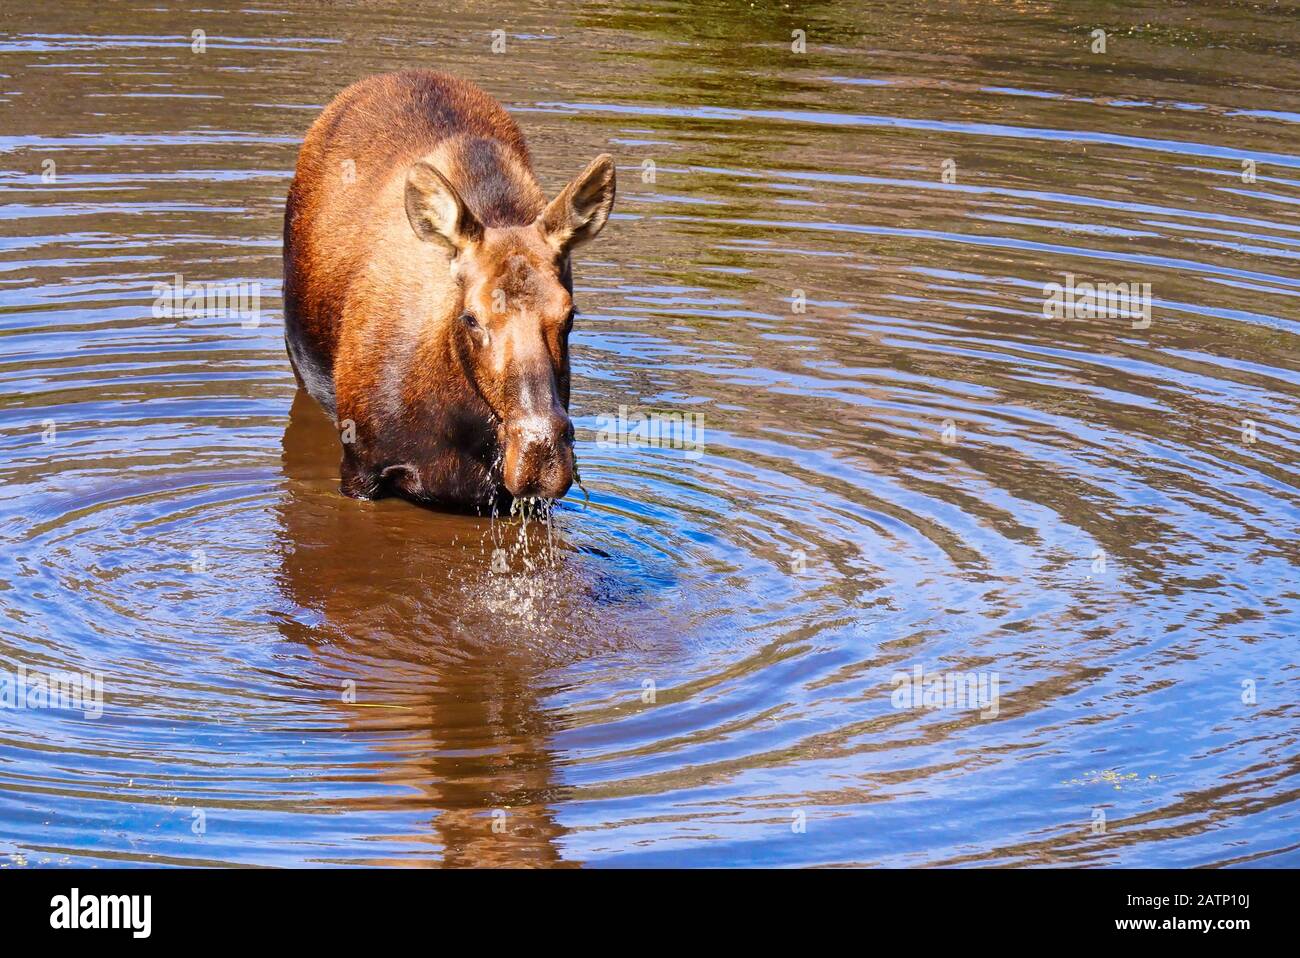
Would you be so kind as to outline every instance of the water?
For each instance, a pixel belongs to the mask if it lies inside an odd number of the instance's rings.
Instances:
[[[827,3],[774,11],[743,3],[466,4],[449,11],[381,0],[359,12],[277,0],[234,12],[74,2],[0,12],[0,668],[102,672],[103,716],[67,707],[0,711],[0,864],[1095,865],[1298,864],[1300,556],[1300,26],[1282,7],[1056,5]],[[283,351],[279,291],[282,205],[301,136],[321,106],[354,78],[420,64],[476,78],[517,116],[551,193],[605,149],[620,166],[615,218],[578,264],[573,397],[582,479],[547,526],[442,515],[395,501],[359,503],[338,496],[334,431],[295,385]],[[1150,283],[1151,319],[1043,317],[1045,283]],[[154,284],[186,281],[261,284],[261,318],[153,316]],[[896,708],[894,675],[916,669],[997,680],[997,708]],[[620,410],[701,415],[702,445],[674,449],[598,443],[601,425]],[[1105,53],[1091,52],[1095,27],[1110,29]]]

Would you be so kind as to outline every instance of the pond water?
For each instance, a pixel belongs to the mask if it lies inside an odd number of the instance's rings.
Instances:
[[[0,666],[11,691],[67,671],[102,680],[102,714],[88,702],[13,699],[0,713],[0,865],[66,864],[819,865],[1300,865],[1300,93],[1300,25],[1268,4],[814,3],[320,4],[277,0],[221,11],[147,2],[26,4],[0,11]],[[521,122],[548,193],[607,150],[620,170],[615,218],[577,261],[573,410],[582,480],[545,524],[444,515],[395,500],[361,503],[340,497],[334,427],[296,387],[284,353],[280,285],[283,202],[303,132],[332,95],[363,75],[414,66],[446,69],[480,82]],[[186,283],[246,284],[259,295],[258,315],[156,315],[157,288],[180,275]],[[619,419],[667,430],[657,446],[612,427]],[[1086,283],[1130,298],[1089,310]]]

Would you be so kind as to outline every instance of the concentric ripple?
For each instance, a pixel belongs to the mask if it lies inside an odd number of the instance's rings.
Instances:
[[[1285,13],[1210,4],[1122,11],[1104,55],[1091,52],[1093,25],[1051,6],[824,4],[802,12],[721,3],[486,4],[450,13],[379,2],[356,14],[289,0],[273,10],[105,13],[89,1],[0,17],[0,682],[71,671],[102,682],[102,709],[38,698],[0,707],[0,864],[886,865],[1049,864],[1295,864],[1300,740],[1300,103],[1300,34]],[[602,150],[617,156],[620,190],[613,223],[575,266],[581,315],[573,337],[575,419],[582,484],[547,517],[482,519],[339,497],[335,429],[295,385],[283,352],[279,288],[282,203],[302,132],[330,96],[358,76],[417,64],[475,77],[517,115],[551,191]],[[1057,318],[1044,312],[1049,287],[1065,282],[1149,284],[1149,323],[1126,316]],[[159,315],[156,287],[182,279],[258,289],[258,315]],[[982,680],[997,697],[975,703],[900,701],[898,675]]]

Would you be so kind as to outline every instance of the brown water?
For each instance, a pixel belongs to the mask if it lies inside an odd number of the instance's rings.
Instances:
[[[103,714],[54,706],[0,710],[0,849],[9,864],[243,863],[650,864],[1300,864],[1300,575],[1300,19],[1293,4],[822,3],[328,4],[275,0],[229,11],[148,3],[4,3],[0,44],[0,667],[103,673]],[[617,216],[579,264],[573,408],[589,505],[575,488],[547,526],[446,516],[394,501],[361,504],[338,496],[334,430],[296,389],[283,352],[279,286],[282,205],[302,133],[333,94],[362,75],[411,66],[446,68],[479,81],[518,117],[550,191],[607,149],[619,164]],[[1044,317],[1045,283],[1150,283],[1150,320]],[[260,283],[260,316],[154,316],[155,287],[179,273],[189,282]],[[893,676],[915,670],[997,679],[997,708],[899,707]],[[602,441],[602,424],[620,410],[702,416],[702,442],[684,449]]]

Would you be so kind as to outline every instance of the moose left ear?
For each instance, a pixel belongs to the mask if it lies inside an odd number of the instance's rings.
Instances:
[[[608,154],[601,154],[552,201],[538,216],[536,222],[545,236],[562,254],[596,237],[603,227],[613,206],[615,195],[615,169],[612,157]]]
[[[454,187],[438,169],[426,158],[416,162],[408,169],[405,187],[405,205],[410,225],[418,237],[427,242],[442,242],[453,256],[482,239],[483,229]]]

